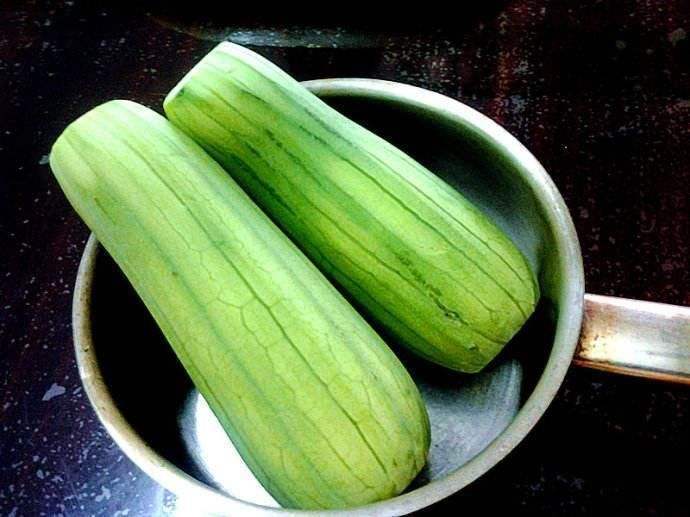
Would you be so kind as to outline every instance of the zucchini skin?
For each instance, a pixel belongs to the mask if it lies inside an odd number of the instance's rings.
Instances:
[[[523,255],[503,232],[457,191],[398,149],[326,105],[279,68],[252,51],[232,43],[221,43],[197,64],[168,95],[163,105],[168,118],[203,146],[228,171],[266,213],[291,237],[322,271],[349,293],[369,314],[411,350],[436,363],[464,372],[478,372],[496,356],[532,313],[539,296],[538,285]]]
[[[394,496],[404,489],[424,465],[430,441],[428,416],[417,389],[404,367],[376,333],[283,233],[263,214],[228,175],[199,146],[155,112],[129,101],[111,101],[86,113],[65,129],[52,148],[50,165],[67,198],[135,287],[185,368],[254,474],[281,505],[294,508],[338,508],[355,506]]]

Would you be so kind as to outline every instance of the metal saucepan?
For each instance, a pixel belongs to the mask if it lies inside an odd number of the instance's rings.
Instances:
[[[414,377],[426,401],[432,424],[432,447],[427,466],[404,494],[367,506],[319,514],[396,515],[412,512],[453,494],[492,468],[526,436],[552,401],[571,363],[658,379],[690,383],[690,308],[584,294],[583,264],[577,237],[562,196],[535,157],[505,130],[475,110],[442,95],[404,84],[368,79],[329,79],[306,82],[307,88],[344,113],[394,143],[463,192],[497,222],[520,247],[538,274],[543,299],[530,321],[485,372],[472,376],[455,373],[414,358],[391,342]],[[310,513],[279,508],[250,473],[197,392],[128,282],[92,236],[82,256],[74,295],[73,320],[77,362],[86,391],[102,423],[123,451],[147,474],[184,500],[213,513],[230,514],[294,515]]]

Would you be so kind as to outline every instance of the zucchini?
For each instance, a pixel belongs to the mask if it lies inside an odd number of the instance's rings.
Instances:
[[[522,254],[504,233],[456,190],[398,149],[325,104],[279,68],[252,51],[231,43],[221,43],[197,64],[168,95],[163,105],[168,118],[203,146],[331,279],[401,342],[420,355],[442,365],[465,372],[478,372],[502,349],[533,312],[539,295],[535,278]]]
[[[53,146],[49,163],[67,198],[135,287],[185,368],[254,474],[281,505],[297,508],[343,508],[367,503],[399,494],[423,467],[429,446],[429,421],[416,385],[390,349],[303,254],[268,219],[225,172],[200,147],[157,113],[129,101],[111,101],[86,113],[67,128]]]

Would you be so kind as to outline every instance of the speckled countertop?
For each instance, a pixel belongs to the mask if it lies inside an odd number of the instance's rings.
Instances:
[[[78,260],[88,233],[61,194],[46,164],[50,145],[67,122],[98,103],[114,97],[134,98],[159,110],[163,96],[187,68],[225,36],[251,46],[302,79],[330,76],[380,77],[417,84],[463,100],[505,126],[530,148],[550,173],[570,206],[583,247],[588,292],[690,305],[690,3],[680,0],[599,2],[526,0],[491,2],[450,15],[439,13],[400,19],[353,16],[325,19],[225,13],[218,9],[205,17],[183,12],[165,12],[143,0],[135,7],[91,7],[77,1],[3,2],[0,8],[0,515],[129,515],[188,514],[184,503],[157,485],[125,458],[99,424],[80,386],[71,344],[70,301]],[[506,460],[465,490],[424,512],[559,514],[689,515],[686,472],[690,456],[690,389],[572,368],[556,400],[533,432]]]

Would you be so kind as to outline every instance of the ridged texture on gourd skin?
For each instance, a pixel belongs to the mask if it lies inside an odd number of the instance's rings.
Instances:
[[[206,148],[318,266],[345,289],[408,347],[430,360],[460,371],[478,372],[501,350],[533,311],[539,294],[532,272],[521,253],[503,233],[457,191],[395,147],[333,110],[269,61],[243,47],[223,42],[197,64],[167,97],[163,106],[170,120]]]
[[[50,164],[68,199],[133,284],[198,388],[212,408],[248,465],[265,487],[284,506],[302,508],[348,507],[387,498],[401,492],[424,465],[430,441],[428,418],[416,386],[391,350],[311,263],[199,146],[155,112],[128,101],[111,101],[89,112],[66,128],[52,149]]]

